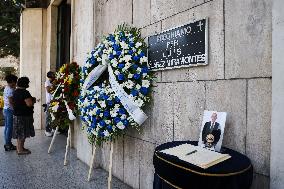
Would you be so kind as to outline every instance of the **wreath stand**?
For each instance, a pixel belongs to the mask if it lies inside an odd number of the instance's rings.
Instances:
[[[68,131],[68,135],[66,145],[65,155],[64,162],[64,166],[68,165],[67,164],[67,158],[68,150],[71,145],[71,125],[69,125]],[[53,146],[55,140],[59,127],[57,126],[52,138],[48,151],[48,154],[50,154],[52,146]]]
[[[111,142],[110,151],[109,169],[108,184],[108,189],[111,189],[112,173],[112,164],[113,160],[112,162],[113,156],[113,142]],[[91,176],[93,168],[93,166],[95,159],[96,149],[96,145],[94,145],[92,157],[90,162],[90,166],[88,174],[88,179],[86,180],[90,181]]]
[[[48,154],[50,154],[51,150],[52,147],[55,140],[55,138],[57,134],[59,127],[57,126],[52,138],[50,145],[48,149]]]
[[[71,126],[69,125],[68,131],[68,135],[66,145],[65,155],[64,162],[64,166],[68,165],[67,164],[67,158],[68,150],[71,145]]]

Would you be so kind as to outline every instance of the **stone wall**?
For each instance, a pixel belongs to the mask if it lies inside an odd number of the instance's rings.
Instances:
[[[272,112],[271,135],[271,162],[270,160],[271,167],[270,171],[271,177],[270,188],[273,189],[283,188],[284,178],[284,154],[283,147],[284,143],[283,134],[284,136],[283,124],[284,100],[283,95],[284,97],[284,79],[283,75],[284,69],[284,63],[283,65],[284,56],[283,51],[284,53],[284,35],[283,31],[284,25],[284,13],[282,8],[280,8],[284,6],[284,1],[280,0],[273,1],[273,6],[272,10],[273,14],[272,19],[273,24],[272,25],[273,30],[272,37],[272,71],[273,75],[272,88]]]
[[[44,90],[44,83],[42,71],[42,67],[45,67],[45,51],[44,51],[46,43],[46,29],[45,31],[46,23],[46,10],[39,8],[28,8],[23,10],[21,17],[21,21],[20,56],[20,76],[25,76],[29,77],[30,81],[30,86],[28,89],[32,96],[36,97],[37,101],[34,107],[34,125],[36,129],[41,129],[42,122],[42,108],[41,104],[46,102],[43,98]]]
[[[11,55],[8,55],[8,56],[1,58],[0,59],[0,67],[13,67],[18,73],[19,69],[19,65],[20,61],[19,58],[15,57]]]
[[[9,68],[13,68],[14,70],[14,72],[12,72],[18,76],[19,74],[19,65],[20,61],[19,58],[9,55],[8,56],[1,58],[0,59],[0,70],[1,68],[0,75],[0,90],[4,90],[2,89],[6,86],[7,82],[5,80],[5,74],[2,69]]]
[[[167,141],[180,140],[197,140],[202,120],[203,111],[207,109],[228,112],[227,121],[224,138],[224,145],[247,155],[252,161],[255,170],[253,188],[269,188],[270,156],[271,101],[271,78],[272,74],[271,53],[272,23],[271,0],[155,0],[76,0],[74,4],[72,35],[73,42],[72,46],[74,54],[73,59],[83,66],[88,52],[93,48],[98,41],[100,36],[113,31],[117,25],[126,22],[142,28],[142,35],[146,37],[170,28],[207,17],[209,18],[209,65],[205,67],[186,68],[156,72],[157,80],[154,85],[153,100],[151,105],[146,111],[149,117],[139,133],[133,130],[129,131],[126,135],[115,143],[113,169],[114,175],[134,188],[152,188],[154,169],[152,163],[153,150],[156,146]],[[78,158],[89,164],[93,147],[88,143],[84,132],[80,131],[80,120],[75,123],[74,145],[77,149]],[[97,160],[96,165],[107,169],[109,158],[109,144],[105,144],[102,148],[97,150]]]
[[[77,62],[80,65],[84,65],[86,58],[88,52],[93,48],[95,44],[94,35],[93,28],[94,30],[94,21],[95,5],[92,0],[78,0],[80,1],[75,0],[73,5],[71,4],[73,12],[72,19],[73,19],[72,26],[72,34],[73,46],[70,47],[73,49],[73,60]],[[85,132],[81,130],[81,124],[79,120],[77,120],[74,129],[74,146],[77,150],[77,155],[79,159],[88,164],[90,160],[92,153],[92,146],[88,142]],[[101,159],[98,156],[97,160]]]

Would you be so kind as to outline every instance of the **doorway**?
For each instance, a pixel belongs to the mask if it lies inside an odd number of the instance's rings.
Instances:
[[[56,66],[56,70],[58,70],[63,64],[68,63],[69,63],[70,57],[70,45],[71,25],[71,5],[67,3],[67,0],[64,0],[58,7],[57,29],[57,49]]]

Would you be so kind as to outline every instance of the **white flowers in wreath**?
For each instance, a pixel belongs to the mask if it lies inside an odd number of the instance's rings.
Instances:
[[[140,30],[126,26],[122,26],[113,33],[104,38],[89,55],[86,62],[81,71],[81,92],[78,105],[81,113],[81,119],[84,123],[87,129],[88,136],[90,143],[100,143],[104,141],[111,140],[124,133],[127,128],[132,127],[138,128],[146,118],[140,108],[144,107],[150,100],[150,94],[151,82],[153,78],[152,73],[148,70],[147,59],[143,50],[146,48],[146,45],[141,37]],[[94,79],[94,83],[90,82],[90,75],[97,75],[98,79]],[[103,69],[102,74],[97,74],[96,69],[100,67]],[[131,112],[131,107],[135,107],[135,111]],[[137,114],[144,116],[141,120]]]

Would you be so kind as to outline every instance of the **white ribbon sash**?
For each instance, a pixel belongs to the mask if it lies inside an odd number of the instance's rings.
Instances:
[[[76,118],[73,113],[73,112],[69,107],[66,100],[64,100],[65,105],[68,112],[68,117],[70,121],[71,119],[71,121],[76,119]],[[53,100],[53,97],[54,99],[56,93],[60,87],[61,85],[60,83],[55,90],[52,95],[51,100]],[[53,114],[51,114],[52,116],[52,120],[56,119],[55,118]],[[63,99],[64,97],[63,93],[61,96],[63,96]]]
[[[136,105],[126,92],[123,89],[118,82],[117,82],[112,69],[110,65],[103,58],[103,65],[99,65],[89,73],[83,85],[83,89],[88,89],[100,76],[106,69],[108,66],[109,78],[110,84],[117,97],[119,98],[122,104],[131,117],[135,120],[134,121],[140,125],[148,118],[147,116],[140,107]]]
[[[83,88],[86,89],[88,89],[100,76],[106,69],[107,67],[107,65],[99,65],[93,69],[89,74],[85,80],[84,85],[83,83]]]
[[[57,91],[61,85],[62,84],[59,84],[56,89],[51,96],[51,101],[53,99]]]
[[[108,67],[109,74],[109,78],[111,86],[114,91],[124,107],[134,120],[134,121],[140,125],[148,118],[147,116],[140,107],[135,104],[131,99],[128,94],[127,94],[116,80],[112,69],[110,65]]]

